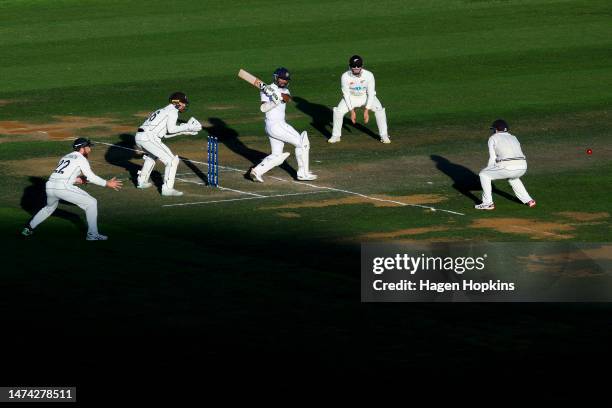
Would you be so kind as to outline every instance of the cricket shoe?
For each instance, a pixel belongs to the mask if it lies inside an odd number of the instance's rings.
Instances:
[[[165,186],[162,186],[162,196],[182,196],[183,194],[183,192],[176,190],[172,188],[169,188]]]
[[[328,138],[328,143],[336,143],[341,141],[341,136],[332,136],[329,140]]]
[[[144,189],[152,187],[154,185],[150,182],[144,182],[137,185],[138,190],[139,189]]]
[[[531,200],[526,204],[531,208],[537,207],[536,206],[536,202],[535,200]]]
[[[312,173],[308,172],[308,173],[304,175],[299,175],[298,173],[297,179],[300,181],[312,181],[317,179],[318,177],[318,176]]]
[[[29,236],[33,235],[34,232],[32,228],[28,225],[26,225],[22,231],[21,234],[26,237]]]
[[[488,204],[483,203],[476,205],[475,206],[474,208],[480,210],[494,210],[495,208],[494,204],[492,203]]]
[[[262,177],[256,172],[254,168],[252,169],[251,169],[248,175],[251,180],[255,182],[258,182],[263,183],[264,181]]]
[[[381,136],[380,141],[385,144],[387,144],[391,143],[391,141],[388,135],[386,136]]]
[[[103,235],[98,233],[96,234],[88,233],[86,237],[86,240],[89,241],[103,241],[108,240],[108,236]]]

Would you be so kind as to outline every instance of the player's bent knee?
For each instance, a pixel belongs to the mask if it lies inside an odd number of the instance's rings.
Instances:
[[[164,157],[160,157],[159,160],[166,166],[170,166],[171,164],[172,166],[173,158]]]

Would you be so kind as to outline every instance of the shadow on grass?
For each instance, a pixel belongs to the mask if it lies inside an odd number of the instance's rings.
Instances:
[[[38,177],[30,177],[28,182],[32,183],[24,189],[20,203],[22,209],[28,212],[32,217],[41,209],[46,206],[46,196],[45,187],[46,179]],[[74,213],[59,208],[54,211],[53,216],[61,218],[71,222],[78,227],[80,231],[85,232],[87,231],[86,223],[82,220],[80,216]],[[63,200],[59,203],[69,205],[76,208],[74,204],[65,202]]]
[[[430,159],[436,163],[436,168],[453,180],[453,188],[471,200],[476,204],[481,202],[480,198],[473,194],[472,191],[480,191],[482,190],[479,176],[467,167],[450,161],[444,157],[437,155],[430,155]],[[494,185],[492,192],[514,202],[521,203],[516,197],[498,189]]]
[[[115,143],[111,146],[109,146],[105,154],[105,160],[110,164],[125,169],[129,174],[130,180],[136,187],[137,183],[138,171],[143,167],[130,161],[133,159],[142,159],[142,154],[138,152],[134,152],[133,149],[136,149],[135,138],[134,134],[122,134],[118,137],[122,140]],[[163,182],[163,178],[160,172],[154,170],[151,174],[150,179],[160,192]]]
[[[296,104],[296,108],[305,114],[311,117],[311,125],[324,136],[328,139],[331,138],[331,131],[333,124],[333,111],[327,106],[310,102],[304,98],[298,97],[294,97],[293,100]],[[359,123],[353,125],[346,117],[343,121],[342,129],[351,132],[351,127],[365,134],[378,141],[380,139],[379,136],[367,127]],[[373,118],[373,111],[371,115],[371,121]]]

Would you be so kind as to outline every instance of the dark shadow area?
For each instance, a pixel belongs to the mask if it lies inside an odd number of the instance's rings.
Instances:
[[[311,125],[318,131],[328,139],[331,137],[331,131],[333,123],[333,110],[324,105],[312,103],[305,99],[300,97],[293,97],[293,101],[295,102],[296,108],[305,114],[311,117]]]
[[[207,174],[206,174],[194,163],[189,158],[181,156],[179,156],[181,161],[192,171],[196,174],[196,176],[200,178],[202,182],[208,185],[208,181]]]
[[[333,110],[327,106],[310,102],[304,98],[298,97],[292,97],[297,109],[311,117],[311,125],[328,139],[331,138],[331,130],[333,126]],[[345,131],[351,132],[350,126],[378,141],[380,137],[366,126],[358,122],[354,125],[349,121],[348,114],[344,116],[342,130]],[[370,118],[370,122],[375,121],[373,112],[371,112]],[[358,110],[357,115],[359,121],[359,114],[363,115],[363,110]]]
[[[20,204],[21,208],[28,212],[32,217],[47,204],[46,198],[45,185],[47,180],[39,177],[30,177],[29,180],[31,184],[24,189]],[[69,221],[76,225],[80,231],[86,232],[88,228],[86,224],[77,213],[69,212],[59,208],[57,208],[52,215]],[[73,204],[61,200],[59,204],[66,204],[75,207],[76,211],[82,211]]]
[[[349,125],[350,124],[356,129],[366,134],[372,138],[377,141],[381,141],[379,135],[364,125],[357,122],[357,123],[353,125],[350,122],[350,118],[348,121]],[[373,111],[370,116],[370,118],[369,122],[372,123],[373,119],[372,116],[374,116]],[[357,115],[360,115],[358,111]],[[358,116],[357,120],[359,120],[359,116]],[[345,117],[345,121],[347,120]]]
[[[251,148],[247,146],[239,139],[239,135],[237,131],[231,128],[220,118],[212,117],[207,120],[212,125],[203,129],[207,131],[209,136],[216,136],[218,140],[233,152],[245,158],[250,161],[252,167],[260,163],[268,154]],[[285,161],[280,167],[295,179],[297,176],[297,171]],[[185,163],[206,183],[206,179],[201,171],[197,171],[192,167],[197,167],[191,163],[189,164]],[[247,179],[248,177],[245,173]]]
[[[465,196],[470,199],[476,204],[481,202],[481,199],[472,193],[472,191],[482,191],[479,176],[467,167],[454,163],[443,157],[438,155],[430,155],[430,159],[436,163],[436,168],[453,180],[453,185],[452,187]],[[498,189],[493,184],[492,192],[509,200],[514,202],[521,203],[517,198],[512,195]]]
[[[222,143],[233,152],[245,158],[250,161],[252,165],[257,165],[268,154],[250,148],[243,143],[239,138],[239,135],[237,131],[231,128],[221,119],[212,117],[207,120],[212,125],[203,129],[207,131],[209,136],[216,136],[221,144]]]
[[[109,146],[105,154],[105,160],[112,165],[120,167],[126,170],[129,174],[131,182],[136,186],[137,184],[138,171],[143,167],[130,161],[133,159],[142,159],[142,154],[132,150],[136,149],[135,138],[134,134],[121,134],[119,137],[121,141]],[[160,190],[163,183],[163,178],[159,171],[154,170],[151,174],[150,181]]]

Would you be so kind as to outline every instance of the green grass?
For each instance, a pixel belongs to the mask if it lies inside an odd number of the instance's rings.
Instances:
[[[56,326],[61,336],[109,341],[117,336],[197,336],[210,349],[236,346],[248,351],[293,355],[298,348],[316,361],[339,361],[359,368],[358,347],[376,343],[378,353],[365,363],[397,368],[410,363],[395,356],[414,346],[413,361],[424,363],[432,354],[430,337],[449,339],[462,354],[447,357],[463,362],[487,356],[504,359],[503,350],[517,350],[541,359],[547,353],[574,353],[555,340],[561,336],[580,349],[593,337],[603,341],[589,349],[596,354],[606,338],[597,323],[609,313],[608,306],[584,305],[509,306],[363,305],[359,303],[359,241],[364,234],[441,226],[449,229],[406,238],[445,240],[528,241],[554,238],[471,227],[478,218],[518,218],[550,223],[569,223],[559,212],[609,213],[612,147],[609,134],[612,78],[612,5],[607,1],[359,1],[360,14],[354,14],[355,3],[336,1],[291,2],[282,6],[266,1],[203,2],[119,1],[5,1],[0,4],[0,79],[0,121],[51,122],[57,116],[104,116],[136,129],[142,120],[134,115],[162,106],[171,91],[186,91],[192,102],[187,117],[222,119],[246,148],[265,153],[269,150],[254,89],[235,77],[240,67],[268,80],[275,66],[286,66],[293,72],[292,93],[307,102],[288,107],[292,126],[310,131],[312,168],[321,176],[317,184],[373,195],[400,196],[435,193],[444,199],[433,206],[467,214],[461,216],[409,207],[376,207],[369,203],[278,209],[272,207],[348,197],[338,193],[194,206],[163,208],[162,204],[237,197],[192,184],[177,183],[188,195],[179,199],[162,198],[155,191],[138,191],[128,182],[122,192],[86,187],[99,201],[101,231],[111,236],[109,243],[84,243],[84,221],[79,208],[62,206],[63,212],[42,224],[30,241],[18,239],[19,228],[42,201],[22,200],[52,171],[52,163],[69,148],[69,143],[0,134],[0,232],[5,238],[2,295],[8,323],[38,318],[44,328]],[[432,154],[445,158],[474,177],[486,163],[487,128],[498,117],[506,118],[522,142],[530,166],[524,182],[539,204],[534,211],[497,194],[495,213],[475,213],[472,200],[453,187],[453,178],[436,167]],[[384,146],[363,132],[348,126],[339,145],[329,145],[319,126],[322,117],[307,112],[325,112],[340,100],[339,79],[351,54],[359,53],[376,76],[378,95],[387,109],[392,145]],[[99,144],[92,156],[93,170],[105,177],[129,175],[120,164],[142,162]],[[279,194],[306,190],[294,184],[270,181],[262,186],[248,182],[239,173],[223,173],[222,184],[233,189]],[[595,223],[574,224],[570,241],[601,242],[610,240],[610,217]],[[200,136],[173,139],[168,143],[175,153],[204,162],[204,131]],[[253,163],[243,154],[235,154],[236,140],[224,139],[220,151],[222,164],[246,170]],[[82,133],[108,143],[120,142],[120,135],[103,129],[84,129]],[[277,168],[270,174],[289,179],[287,172]],[[506,182],[495,183],[502,192],[512,193]],[[198,348],[186,340],[185,354]],[[592,157],[583,154],[587,146],[594,149]],[[33,335],[27,331],[16,343]]]

